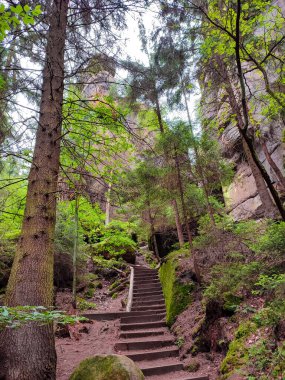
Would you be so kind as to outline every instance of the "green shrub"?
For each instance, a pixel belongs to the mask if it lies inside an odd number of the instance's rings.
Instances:
[[[268,294],[275,295],[276,298],[280,298],[284,297],[285,293],[285,273],[279,274],[274,273],[276,274],[269,275],[261,274],[258,279],[258,280],[255,284],[255,285],[258,289],[251,292],[254,294],[258,294],[256,295],[263,294]]]
[[[55,310],[50,310],[45,308],[41,306],[25,306],[9,307],[3,306],[5,307],[0,307],[0,331],[6,327],[13,328],[18,328],[22,326],[27,323],[36,322],[40,324],[48,324],[52,322],[55,322],[63,324],[72,324],[76,323],[80,321],[85,321],[86,318],[68,315],[61,311]]]
[[[115,258],[109,259],[105,259],[104,257],[100,256],[93,256],[92,258],[95,265],[99,268],[104,268],[109,269],[116,268],[121,269],[125,269],[126,265],[126,263],[124,263],[121,257],[120,257],[116,259]]]
[[[82,311],[87,310],[97,309],[97,305],[95,303],[86,301],[85,299],[78,297],[77,298],[77,308]]]
[[[281,222],[277,223],[273,223],[269,225],[265,232],[260,238],[258,242],[255,246],[256,251],[261,252],[276,253],[280,255],[284,254],[285,250],[285,222]]]
[[[222,379],[227,379],[231,373],[241,373],[245,375],[252,376],[251,379],[261,380],[276,379],[280,379],[285,370],[285,344],[276,345],[275,337],[264,336],[264,331],[272,331],[267,327],[271,327],[273,331],[280,322],[284,320],[285,312],[285,299],[271,303],[251,316],[249,320],[241,322],[235,334],[235,338],[230,344],[227,354],[221,365]],[[255,336],[254,344],[249,344],[251,334]]]
[[[211,269],[211,282],[204,291],[204,295],[207,301],[214,300],[219,302],[224,305],[224,308],[230,311],[234,311],[240,303],[242,299],[242,295],[243,291],[251,290],[258,277],[259,274],[262,267],[261,263],[253,261],[247,264],[241,263],[227,263],[216,265]]]
[[[114,258],[119,257],[127,253],[134,253],[136,250],[136,244],[133,240],[126,236],[119,233],[114,233],[113,235],[109,236],[102,240],[98,243],[92,245],[93,251],[94,254],[103,256],[107,259],[110,258]]]

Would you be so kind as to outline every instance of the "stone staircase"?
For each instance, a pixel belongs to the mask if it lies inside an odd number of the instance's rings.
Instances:
[[[153,270],[140,266],[134,266],[134,272],[133,293],[131,311],[128,315],[121,316],[120,333],[119,340],[114,347],[118,354],[126,355],[138,365],[148,380],[209,380],[208,376],[195,376],[188,374],[183,369],[183,365],[179,358],[179,351],[174,342],[174,337],[170,332],[166,325],[165,318],[166,313],[164,300],[160,282],[158,277],[157,270]]]

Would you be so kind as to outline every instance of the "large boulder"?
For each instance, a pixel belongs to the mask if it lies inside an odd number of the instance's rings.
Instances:
[[[144,376],[142,372],[135,364],[132,360],[125,356],[119,355],[98,355],[91,358],[86,359],[80,363],[80,364],[73,373],[70,378],[70,380],[137,380],[143,380]]]

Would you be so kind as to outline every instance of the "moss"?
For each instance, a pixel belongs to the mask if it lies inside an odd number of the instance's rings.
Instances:
[[[177,266],[176,260],[177,256],[174,251],[173,253],[169,255],[167,261],[160,267],[159,274],[160,278],[165,299],[166,307],[166,321],[168,325],[172,325],[174,322],[177,315],[184,311],[191,301],[191,293],[194,288],[194,284],[192,281],[188,283],[182,283],[180,282],[176,272]]]
[[[144,376],[140,369],[128,358],[124,356],[114,355],[105,355],[99,356],[99,355],[92,358],[89,358],[81,362],[79,366],[73,373],[70,378],[70,380],[136,380],[143,380]]]
[[[235,339],[230,343],[228,352],[226,356],[221,365],[221,373],[223,374],[222,379],[227,379],[229,375],[235,371],[239,371],[244,366],[248,363],[249,357],[249,351],[246,345],[246,341],[249,336],[257,330],[256,324],[251,321],[246,321],[241,323],[235,334]]]

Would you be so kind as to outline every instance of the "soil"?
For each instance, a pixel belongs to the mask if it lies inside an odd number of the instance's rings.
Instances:
[[[87,327],[90,327],[88,334],[82,334],[77,341],[75,337],[71,338],[57,338],[56,341],[57,358],[58,362],[57,367],[57,380],[68,380],[74,370],[82,360],[98,354],[110,354],[114,353],[113,347],[118,338],[120,320],[115,320],[113,321],[95,321]]]
[[[205,352],[195,352],[195,331],[198,331],[201,325],[204,321],[205,316],[200,301],[197,300],[192,303],[191,306],[178,316],[176,321],[172,327],[172,331],[177,335],[177,340],[181,339],[183,343],[180,349],[180,359],[183,361],[185,370],[191,370],[193,375],[209,375],[209,380],[214,380],[218,379],[218,369],[222,360],[223,360],[224,356],[223,354],[210,349],[205,348]],[[213,334],[217,332],[216,330]]]
[[[74,370],[82,360],[98,354],[109,354],[114,353],[114,343],[118,340],[120,319],[111,321],[91,321],[87,323],[80,323],[74,326],[68,326],[66,337],[56,337],[57,365],[57,380],[68,380]],[[108,295],[108,289],[110,285],[110,281],[102,280],[103,289],[96,289],[92,298],[87,301],[96,303],[97,308],[92,310],[80,311],[75,310],[72,306],[72,295],[69,289],[58,292],[56,298],[56,303],[57,309],[65,311],[70,314],[83,314],[125,311],[126,300],[128,295],[128,288],[119,293],[118,297],[114,299]]]

